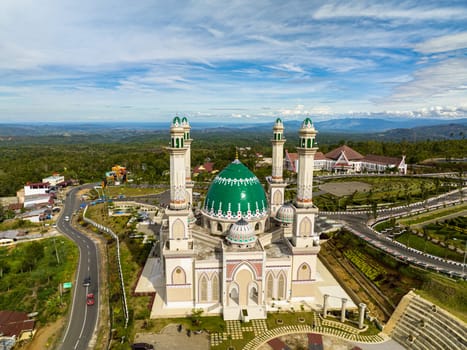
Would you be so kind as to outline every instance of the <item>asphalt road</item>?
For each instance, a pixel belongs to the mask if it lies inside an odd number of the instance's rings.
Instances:
[[[64,208],[61,216],[57,223],[58,229],[76,243],[80,252],[79,262],[76,275],[76,279],[73,284],[73,299],[67,327],[58,349],[69,350],[87,349],[97,324],[99,305],[99,260],[97,248],[93,241],[71,226],[71,222],[74,219],[73,214],[79,207],[80,201],[76,193],[85,186],[71,189],[66,198]],[[91,306],[87,306],[86,299],[88,293],[94,293],[95,304]],[[89,276],[91,277],[91,283],[89,287],[83,286],[83,280]],[[64,220],[67,215],[71,219],[69,221]]]
[[[370,244],[387,253],[392,255],[398,259],[419,267],[432,270],[449,275],[464,278],[467,269],[463,263],[456,263],[409,248],[402,244],[392,240],[368,227],[366,223],[368,219],[368,214],[332,213],[326,212],[324,216],[342,221],[345,227],[353,233],[366,241]],[[390,210],[379,212],[378,216],[396,216],[420,209],[425,205],[421,203],[409,208],[403,208],[396,210]],[[447,201],[458,200],[462,197],[460,194],[456,193],[437,200],[432,200],[429,202],[430,206],[440,203],[441,204]]]

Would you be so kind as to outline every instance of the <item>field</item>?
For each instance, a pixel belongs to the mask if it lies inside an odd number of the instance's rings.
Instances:
[[[315,196],[314,201],[320,210],[331,211],[343,210],[365,206],[370,206],[374,204],[381,205],[395,206],[410,203],[427,199],[430,196],[446,191],[450,188],[443,185],[442,181],[438,179],[417,178],[403,177],[358,177],[353,181],[349,181],[348,178],[328,180],[318,188],[326,193]]]

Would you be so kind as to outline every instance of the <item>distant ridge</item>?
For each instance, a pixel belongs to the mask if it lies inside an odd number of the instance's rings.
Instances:
[[[395,119],[344,118],[313,122],[321,135],[326,134],[342,134],[343,138],[350,137],[368,138],[376,137],[387,141],[432,139],[463,138],[467,137],[467,118],[450,120],[446,119]],[[105,135],[110,138],[125,138],[130,137],[135,140],[139,136],[146,136],[168,132],[170,121],[165,122],[127,123],[112,122],[92,123],[39,123],[17,124],[0,124],[0,138],[32,136],[49,136],[64,137],[90,135]],[[273,122],[264,123],[241,124],[225,122],[224,124],[190,121],[194,133],[203,134],[237,133],[239,129],[246,133],[266,134],[272,131]],[[287,135],[293,135],[303,122],[299,120],[287,121],[284,117],[284,124]]]

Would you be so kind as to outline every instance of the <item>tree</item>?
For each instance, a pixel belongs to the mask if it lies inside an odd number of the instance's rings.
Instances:
[[[200,308],[201,309],[192,309],[191,318],[193,326],[194,325],[199,326],[201,323],[201,316],[204,312],[204,310]]]

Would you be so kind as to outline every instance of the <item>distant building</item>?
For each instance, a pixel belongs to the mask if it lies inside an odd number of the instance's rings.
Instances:
[[[121,165],[117,165],[113,166],[111,171],[105,173],[105,185],[110,184],[119,185],[123,183],[127,182],[127,177],[128,173],[126,167],[120,166]]]
[[[399,157],[391,157],[372,155],[368,155],[364,156],[347,145],[343,145],[325,154],[317,151],[315,158],[314,171],[324,170],[336,173],[343,173],[347,174],[368,172],[373,173],[383,173],[389,170],[401,174],[407,174],[407,165],[405,162],[405,156]],[[297,153],[289,153],[286,149],[285,164],[285,168],[290,171],[297,172]]]
[[[49,183],[51,187],[52,186],[56,186],[60,183],[63,183],[65,180],[64,176],[57,173],[55,173],[51,176],[47,177],[43,179],[42,180],[43,183]]]
[[[196,176],[201,173],[208,173],[210,174],[214,172],[214,163],[212,162],[205,162],[204,164],[196,166],[193,170],[193,176]]]

